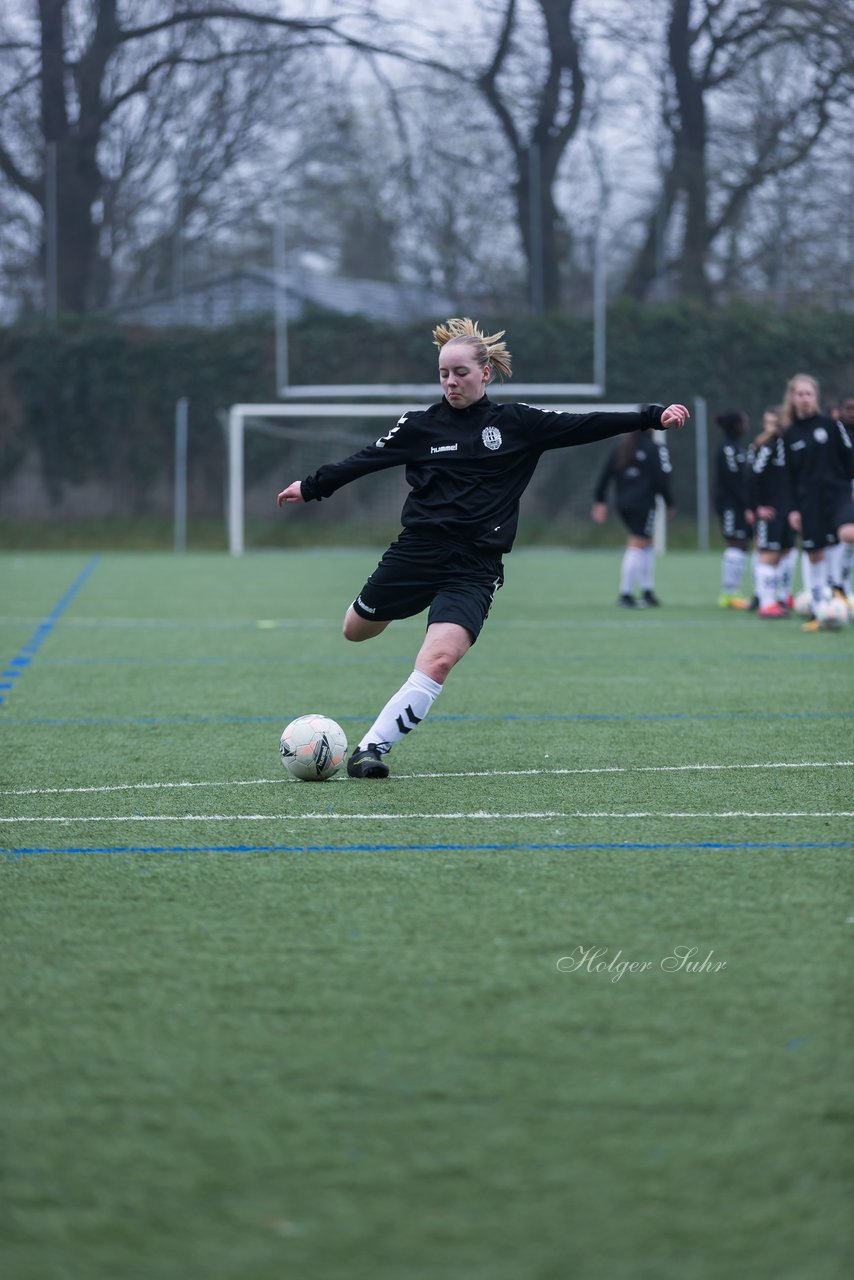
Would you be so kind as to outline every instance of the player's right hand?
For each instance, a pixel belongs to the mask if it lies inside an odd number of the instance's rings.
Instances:
[[[665,429],[671,427],[679,430],[690,417],[690,412],[686,406],[679,404],[670,404],[662,412],[660,423],[661,427]]]
[[[295,481],[279,493],[277,499],[278,508],[281,508],[284,503],[299,503],[304,501],[301,488],[301,481]]]

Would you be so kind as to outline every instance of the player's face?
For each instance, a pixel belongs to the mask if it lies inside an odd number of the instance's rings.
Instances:
[[[483,396],[489,376],[489,365],[482,367],[475,361],[473,350],[467,343],[446,343],[439,353],[439,377],[443,393],[452,407],[459,409],[465,408],[476,402]]]
[[[763,416],[762,427],[763,433],[767,433],[776,435],[780,434],[780,420],[776,413],[765,413]]]
[[[854,397],[848,397],[841,402],[839,414],[841,420],[846,427],[854,428]]]
[[[797,379],[793,385],[792,390],[792,400],[797,418],[804,418],[810,417],[818,412],[818,401],[815,387],[812,382],[802,379]]]

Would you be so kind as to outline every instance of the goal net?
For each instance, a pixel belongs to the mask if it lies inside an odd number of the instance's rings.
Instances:
[[[395,535],[407,489],[403,466],[364,477],[338,491],[330,501],[308,504],[295,521],[276,509],[276,494],[292,482],[314,472],[321,464],[344,458],[382,435],[403,413],[435,399],[435,387],[428,399],[414,396],[404,402],[380,402],[235,404],[229,410],[227,428],[227,521],[229,553],[238,557],[248,548],[305,544],[347,545],[384,542]],[[589,517],[596,478],[613,441],[605,440],[583,448],[548,451],[542,460],[523,499],[520,541],[570,543],[589,538]],[[638,410],[638,403],[543,403],[544,408],[579,413],[602,411],[631,412]],[[556,386],[515,386],[513,400],[533,398],[538,392],[555,395]],[[657,541],[662,546],[663,523]]]

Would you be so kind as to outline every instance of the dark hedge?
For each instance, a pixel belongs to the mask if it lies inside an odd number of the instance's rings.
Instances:
[[[67,483],[93,479],[127,493],[129,512],[144,512],[152,486],[171,477],[175,404],[181,395],[190,398],[191,500],[198,515],[220,508],[225,462],[220,414],[233,402],[275,400],[273,324],[262,321],[221,329],[187,330],[126,329],[98,317],[66,319],[53,326],[28,323],[0,330],[0,483],[8,484],[24,457],[36,451],[51,498],[58,498]],[[765,405],[780,400],[786,379],[797,371],[810,372],[819,379],[825,404],[854,389],[854,314],[817,311],[779,313],[739,304],[715,312],[688,305],[644,307],[621,301],[609,309],[607,400],[625,401],[707,399],[710,415],[731,407],[744,408],[756,424]],[[303,383],[432,381],[436,358],[428,320],[397,328],[363,319],[317,312],[291,325],[289,358],[292,381]],[[504,319],[486,315],[477,318],[490,329],[505,327],[518,381],[592,381],[592,338],[590,317]],[[685,499],[690,500],[691,468],[684,468]]]

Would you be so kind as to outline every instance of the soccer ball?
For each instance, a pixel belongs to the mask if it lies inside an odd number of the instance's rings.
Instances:
[[[838,595],[834,595],[828,600],[823,602],[820,606],[818,615],[822,629],[831,630],[838,630],[847,625],[849,618],[847,601]]]
[[[794,598],[794,609],[797,614],[802,617],[811,617],[813,610],[813,604],[810,590],[801,590]]]
[[[338,722],[319,714],[307,714],[294,719],[283,731],[280,741],[280,756],[285,767],[292,776],[303,781],[323,781],[333,776],[341,766],[347,753],[347,738]]]

